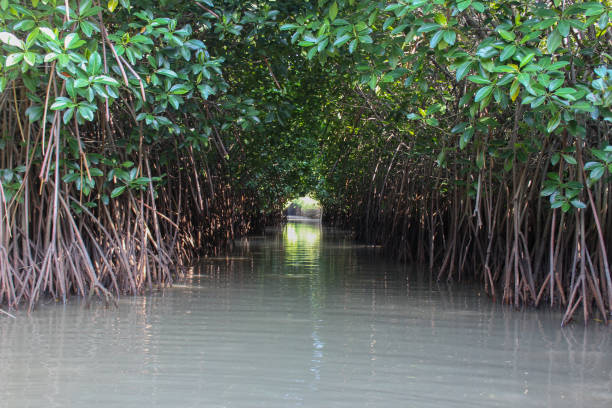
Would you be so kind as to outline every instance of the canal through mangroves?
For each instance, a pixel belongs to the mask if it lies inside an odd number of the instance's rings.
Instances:
[[[592,323],[586,328],[579,324],[560,329],[561,313],[548,310],[517,311],[494,303],[473,287],[438,285],[416,268],[394,263],[378,254],[378,249],[354,244],[346,234],[311,223],[291,223],[280,229],[241,242],[234,256],[204,259],[181,284],[144,297],[122,297],[117,308],[96,303],[88,306],[74,298],[67,305],[43,303],[34,313],[17,312],[17,319],[0,316],[0,407],[318,407],[612,407],[612,341],[610,328]]]

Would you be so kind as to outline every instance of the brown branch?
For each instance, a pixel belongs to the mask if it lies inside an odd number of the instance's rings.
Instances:
[[[274,81],[276,85],[279,90],[281,89],[281,87],[274,73],[273,72],[270,64],[267,57],[264,57],[264,60],[268,68],[270,74]]]
[[[195,4],[199,7],[213,15],[213,16],[218,19],[221,17],[213,11],[208,8],[200,3],[196,1]]]

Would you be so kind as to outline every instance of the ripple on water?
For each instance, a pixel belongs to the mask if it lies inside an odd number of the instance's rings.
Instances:
[[[612,399],[612,349],[610,329],[596,324],[559,329],[559,311],[512,311],[477,295],[479,289],[434,284],[420,269],[396,264],[380,258],[378,249],[353,244],[346,236],[311,224],[295,224],[290,228],[240,245],[233,257],[203,260],[182,283],[145,297],[122,298],[117,309],[98,304],[86,307],[76,299],[67,305],[46,304],[30,315],[20,312],[16,319],[0,318],[0,407],[294,407],[554,407],[611,407]]]

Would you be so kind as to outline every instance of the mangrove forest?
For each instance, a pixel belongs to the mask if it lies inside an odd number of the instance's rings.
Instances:
[[[236,239],[280,221],[287,202],[307,194],[321,202],[324,223],[352,230],[357,241],[382,247],[389,257],[422,267],[433,281],[476,282],[490,301],[521,307],[546,307],[564,310],[562,326],[574,319],[608,321],[612,316],[611,254],[612,225],[612,1],[563,0],[322,0],[286,1],[264,0],[0,0],[0,306],[6,310],[34,307],[43,297],[65,302],[70,296],[116,298],[171,285],[198,256],[217,256],[232,247]]]

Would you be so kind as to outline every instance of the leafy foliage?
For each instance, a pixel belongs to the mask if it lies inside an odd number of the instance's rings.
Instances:
[[[123,223],[125,231],[131,231],[126,212],[137,218],[142,237],[130,244],[147,254],[148,239],[165,260],[158,217],[176,213],[176,219],[162,218],[169,231],[179,231],[187,245],[215,247],[281,210],[287,200],[313,191],[329,214],[341,222],[354,223],[364,239],[384,241],[408,257],[410,235],[428,236],[432,266],[436,248],[455,248],[440,262],[451,277],[460,237],[472,247],[472,264],[484,266],[490,288],[504,275],[504,299],[538,299],[534,284],[544,282],[543,268],[531,267],[531,254],[536,253],[541,267],[544,238],[554,241],[555,222],[566,234],[567,257],[553,251],[551,259],[581,259],[581,280],[566,277],[575,296],[576,281],[585,286],[586,254],[580,238],[591,248],[609,236],[609,206],[605,205],[612,179],[610,128],[612,120],[612,6],[609,1],[432,0],[367,1],[363,0],[271,1],[193,0],[30,1],[0,1],[0,105],[7,111],[2,130],[1,200],[9,214],[43,212],[49,226],[63,223],[57,211],[62,199],[70,203],[70,215]],[[48,269],[62,247],[54,241],[61,235],[54,226],[56,237],[40,244],[47,249],[33,256]],[[29,239],[43,236],[11,220],[8,226]],[[116,237],[93,221],[98,233],[108,237],[107,248],[117,248]],[[129,271],[127,259],[146,259],[132,254],[109,260]],[[45,192],[35,210],[26,203],[35,191]],[[594,253],[605,270],[607,259],[604,243]],[[587,210],[598,228],[583,232]],[[606,302],[602,291],[598,305],[612,307],[612,290]],[[427,249],[419,242],[420,260]],[[491,265],[492,252],[501,260]],[[83,242],[79,253],[90,251]],[[467,249],[461,263],[467,265]]]

